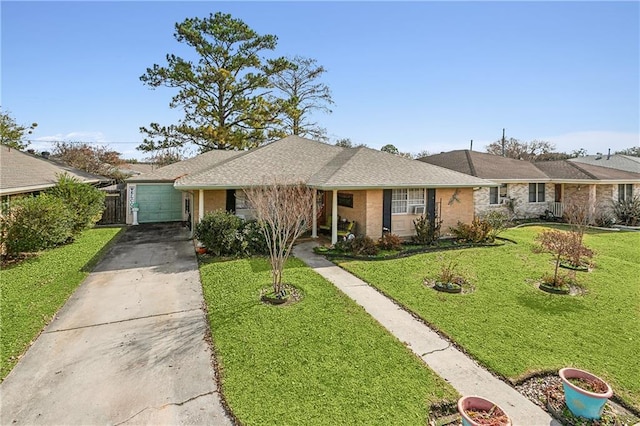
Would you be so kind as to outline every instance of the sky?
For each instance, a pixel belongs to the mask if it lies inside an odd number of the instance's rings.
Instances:
[[[1,107],[22,124],[38,123],[31,148],[47,151],[53,140],[79,141],[105,145],[122,153],[123,157],[142,159],[147,155],[135,149],[144,139],[138,128],[153,122],[172,125],[183,115],[168,105],[176,89],[147,87],[138,79],[153,64],[165,65],[167,53],[197,61],[195,54],[173,37],[175,23],[221,11],[242,20],[258,33],[277,35],[278,45],[273,55],[310,57],[328,70],[322,80],[331,90],[334,103],[331,114],[319,114],[314,117],[327,131],[331,142],[344,137],[377,149],[391,143],[404,152],[440,152],[459,149],[485,150],[486,145],[501,138],[504,127],[507,136],[525,141],[544,140],[554,143],[558,151],[567,152],[583,148],[590,154],[624,149],[640,145],[640,2],[479,2],[174,2],[162,1],[64,2],[0,1],[1,37]]]

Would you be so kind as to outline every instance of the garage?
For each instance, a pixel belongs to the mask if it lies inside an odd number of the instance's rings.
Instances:
[[[183,221],[182,208],[182,201],[183,199],[182,192],[174,188],[173,184],[138,184],[136,187],[136,201],[139,207],[138,218],[139,223],[169,222],[174,221]]]

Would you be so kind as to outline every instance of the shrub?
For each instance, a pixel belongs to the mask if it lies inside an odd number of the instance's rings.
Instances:
[[[457,226],[450,228],[452,232],[457,239],[474,243],[479,243],[491,240],[491,236],[492,228],[490,223],[486,221],[476,217],[469,225],[461,222],[458,222]]]
[[[385,233],[378,241],[378,245],[380,249],[387,250],[400,250],[402,247],[402,240],[398,235],[389,233]]]
[[[269,255],[269,248],[265,237],[261,227],[257,220],[248,220],[243,224],[242,231],[242,237],[246,244],[246,248],[247,254],[254,255]]]
[[[640,196],[638,194],[632,198],[613,202],[611,207],[612,213],[617,219],[618,223],[629,226],[636,226],[640,225]]]
[[[536,239],[540,245],[536,250],[551,253],[554,257],[554,273],[551,279],[547,278],[544,280],[547,284],[559,287],[563,285],[562,277],[558,275],[558,270],[561,260],[567,260],[575,266],[579,266],[582,257],[590,258],[594,255],[592,251],[582,244],[582,239],[578,232],[565,232],[557,230],[545,230],[536,237]]]
[[[233,214],[223,210],[218,210],[206,213],[202,219],[195,227],[195,236],[207,249],[211,253],[217,256],[236,256],[244,254],[246,249],[247,244],[243,237],[243,220]]]
[[[596,213],[594,219],[595,224],[599,227],[610,228],[615,224],[616,220],[615,216],[611,212],[604,208],[599,208]]]
[[[379,251],[378,247],[373,239],[369,237],[365,236],[358,236],[353,238],[340,241],[335,244],[335,249],[358,256],[363,255],[375,256]]]
[[[413,237],[413,241],[418,244],[422,244],[426,245],[432,243],[440,237],[440,230],[442,222],[436,215],[435,223],[433,227],[431,223],[428,215],[422,215],[413,221],[414,226],[417,234]]]
[[[36,197],[24,197],[13,200],[3,223],[3,240],[8,254],[16,255],[22,252],[33,252],[57,246],[72,240],[75,215],[62,199],[48,194],[42,194]]]
[[[55,186],[48,191],[48,193],[63,200],[71,211],[73,220],[73,232],[76,234],[92,226],[101,219],[105,206],[104,202],[105,196],[103,192],[88,184],[80,182],[76,179],[65,174],[58,177],[58,181]]]
[[[488,234],[488,241],[493,242],[497,236],[507,228],[510,222],[509,218],[507,213],[500,211],[495,210],[487,213],[481,217],[482,221],[486,222],[490,226],[490,230]]]

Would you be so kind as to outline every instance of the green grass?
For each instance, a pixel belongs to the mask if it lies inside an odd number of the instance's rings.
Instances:
[[[1,306],[0,361],[0,378],[4,379],[18,361],[19,356],[23,353],[83,280],[102,254],[103,250],[122,228],[95,228],[82,233],[74,243],[46,251],[17,265],[8,267],[0,271]]]
[[[444,400],[455,401],[458,393],[430,370],[400,342],[389,334],[360,307],[297,259],[290,259],[285,272],[285,281],[294,285],[303,292],[303,300],[291,306],[268,306],[259,302],[260,289],[270,286],[270,271],[266,260],[254,258],[204,264],[199,267],[208,309],[214,344],[221,365],[223,392],[234,414],[246,425],[299,424],[426,424],[430,404]]]
[[[588,292],[581,296],[560,296],[543,293],[534,284],[544,273],[553,273],[551,255],[532,253],[535,236],[545,228],[539,227],[526,227],[506,231],[501,235],[518,242],[501,246],[422,254],[407,258],[374,262],[340,260],[340,265],[381,290],[443,332],[464,348],[481,363],[498,374],[515,380],[532,372],[556,370],[567,365],[588,370],[608,380],[617,395],[630,405],[640,409],[640,263],[640,233],[622,232],[589,232],[585,237],[585,244],[596,251],[596,267],[591,273],[577,272],[577,278]],[[475,292],[465,295],[455,295],[440,293],[422,285],[423,278],[436,276],[441,260],[458,259],[460,267],[470,275],[476,287]]]

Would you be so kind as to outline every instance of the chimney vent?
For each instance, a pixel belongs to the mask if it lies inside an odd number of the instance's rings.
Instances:
[[[610,148],[608,149],[607,160],[609,160],[611,156],[611,150]]]

